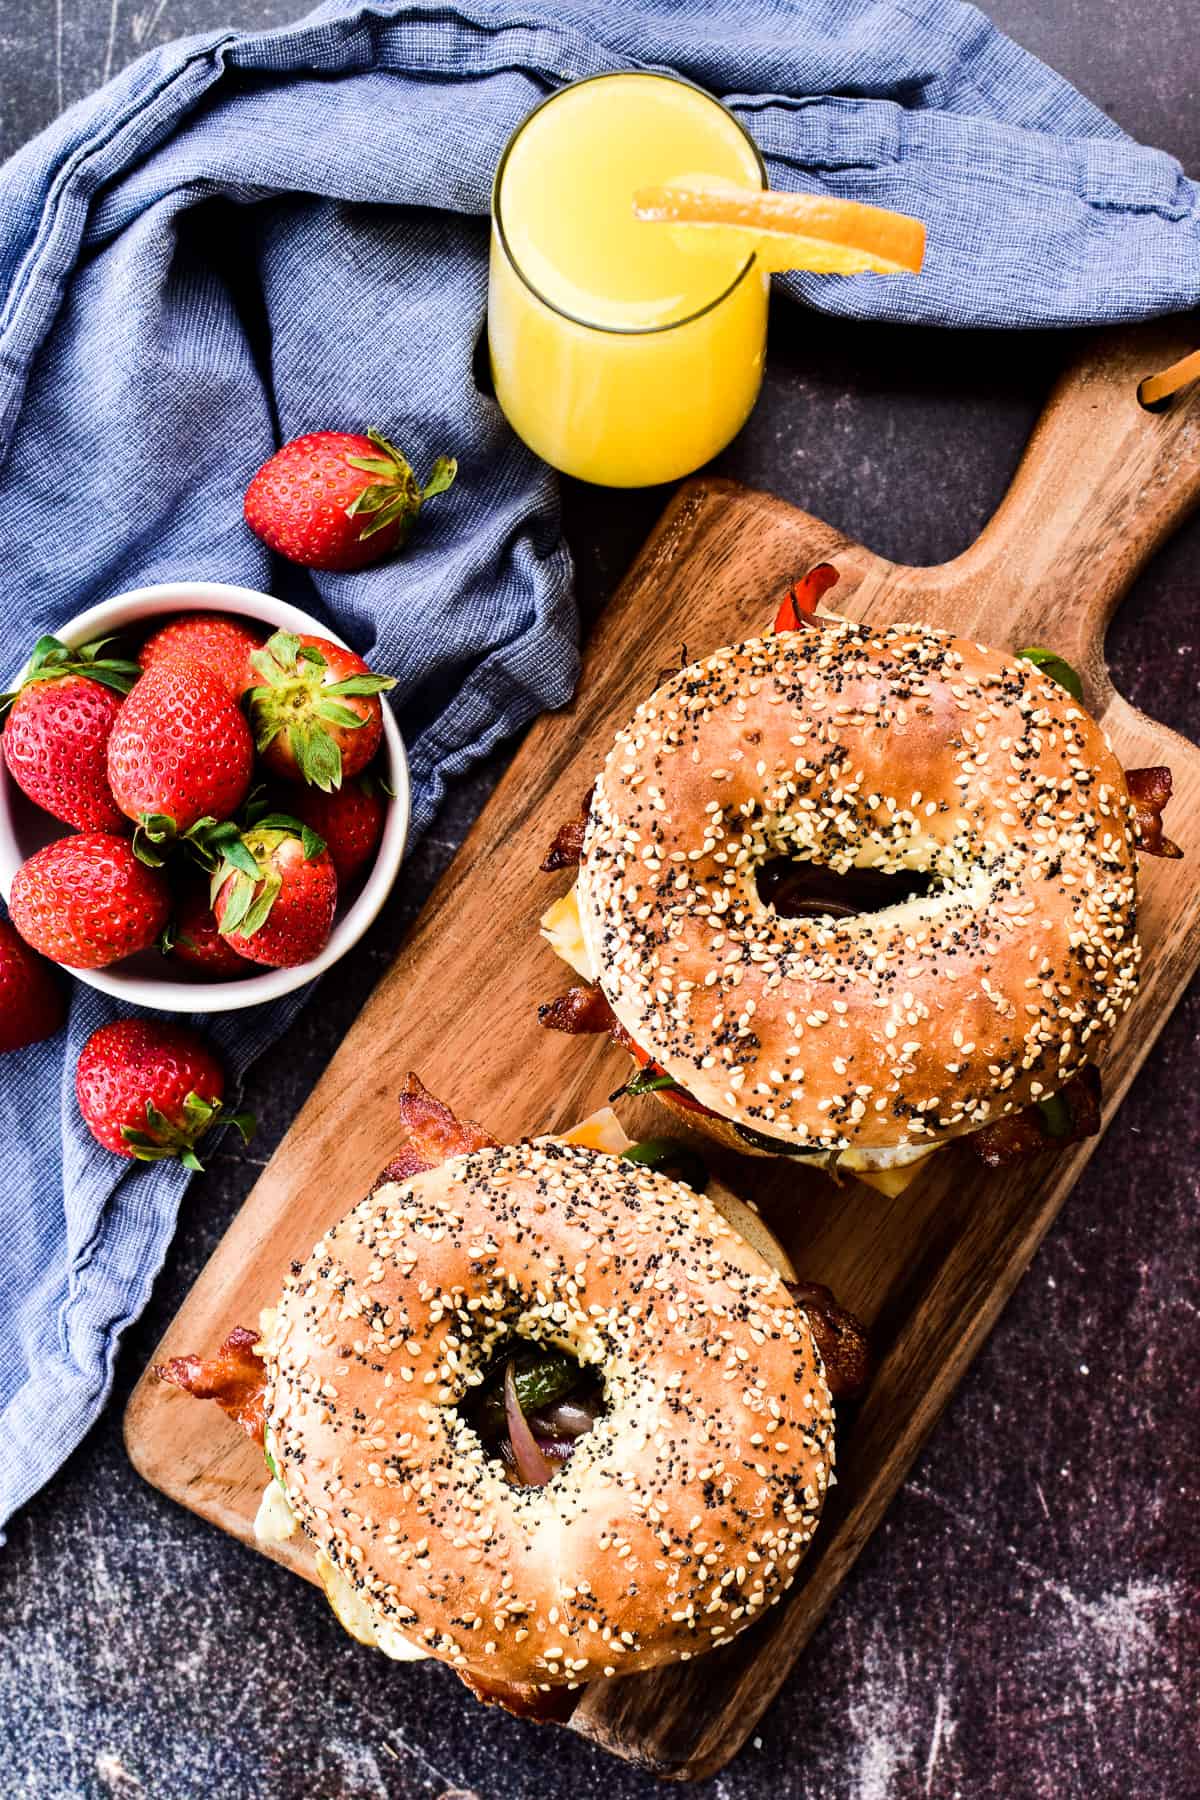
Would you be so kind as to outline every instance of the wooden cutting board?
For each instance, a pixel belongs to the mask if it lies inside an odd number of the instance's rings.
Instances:
[[[277,1293],[286,1266],[363,1193],[396,1144],[394,1093],[408,1068],[461,1111],[512,1137],[565,1127],[593,1111],[628,1074],[627,1059],[601,1041],[565,1038],[537,1026],[536,1004],[567,985],[567,972],[537,935],[538,916],[570,879],[537,873],[554,827],[578,808],[615,731],[686,645],[692,658],[761,629],[790,581],[824,559],[840,570],[836,609],[857,618],[930,621],[1002,647],[1049,644],[1083,671],[1088,699],[1126,766],[1169,763],[1176,782],[1166,824],[1188,859],[1142,861],[1143,986],[1103,1064],[1108,1121],[1200,958],[1200,750],[1135,711],[1111,688],[1102,659],[1106,623],[1143,562],[1200,496],[1200,390],[1156,416],[1137,405],[1136,383],[1191,347],[1179,323],[1162,323],[1099,339],[1054,390],[1002,507],[969,552],[940,568],[908,568],[885,561],[793,507],[726,482],[699,480],[681,488],[594,632],[574,705],[536,723],[410,935],[166,1333],[155,1357],[213,1349],[233,1323],[251,1323]],[[866,1400],[839,1432],[838,1480],[813,1549],[788,1599],[725,1650],[692,1663],[583,1689],[569,1725],[615,1752],[677,1779],[712,1774],[738,1749],[787,1675],[1095,1147],[1095,1140],[1004,1173],[985,1173],[962,1147],[941,1154],[899,1200],[759,1159],[722,1163],[723,1178],[762,1207],[805,1277],[828,1283],[871,1327],[880,1367]],[[125,1440],[136,1468],[169,1495],[247,1543],[264,1478],[261,1457],[220,1414],[144,1377],[128,1405]],[[646,1135],[655,1117],[649,1103],[620,1103],[630,1135]],[[272,1553],[312,1580],[309,1556],[292,1542]]]

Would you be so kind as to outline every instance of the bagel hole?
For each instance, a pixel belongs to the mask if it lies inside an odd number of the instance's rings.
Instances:
[[[783,918],[824,917],[843,918],[882,911],[910,899],[925,897],[932,889],[936,878],[929,871],[909,870],[890,872],[872,868],[854,868],[840,872],[826,865],[785,856],[772,857],[761,864],[755,874],[759,900]]]
[[[473,1386],[457,1407],[459,1415],[478,1437],[490,1459],[501,1464],[511,1484],[522,1486],[509,1434],[504,1397],[505,1372],[511,1358],[522,1412],[541,1450],[557,1471],[570,1461],[575,1445],[608,1412],[603,1377],[598,1369],[581,1363],[559,1347],[539,1344],[514,1332],[502,1341],[489,1356],[480,1383]]]

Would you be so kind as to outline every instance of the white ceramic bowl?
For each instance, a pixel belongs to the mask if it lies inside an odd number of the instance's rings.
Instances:
[[[375,860],[351,904],[339,908],[330,937],[320,956],[296,968],[266,969],[232,981],[207,981],[152,950],[99,970],[68,971],[84,983],[138,1007],[178,1013],[227,1012],[275,1000],[324,973],[356,943],[377,915],[400,869],[407,837],[410,809],[409,774],[403,741],[390,709],[384,702],[381,759],[395,798],[390,800]],[[121,594],[88,609],[54,632],[71,646],[124,632],[147,633],[152,621],[187,612],[212,611],[241,616],[273,628],[320,635],[341,643],[335,632],[299,609],[257,591],[221,583],[200,581],[157,584]],[[7,901],[16,870],[36,850],[67,829],[27,800],[12,780],[0,756],[0,889]]]

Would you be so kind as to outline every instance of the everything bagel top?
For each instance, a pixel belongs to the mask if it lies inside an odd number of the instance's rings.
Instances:
[[[922,626],[827,623],[726,648],[681,671],[653,693],[618,735],[595,789],[579,870],[579,911],[583,935],[611,1008],[636,1043],[697,1099],[725,1119],[799,1149],[930,1147],[1057,1091],[1101,1048],[1136,990],[1138,959],[1134,817],[1123,772],[1099,727],[1064,689],[1031,663]],[[779,856],[844,870],[919,871],[928,891],[874,913],[784,918],[758,895],[757,872]]]
[[[264,1348],[271,1447],[291,1509],[370,1612],[418,1647],[481,1679],[550,1688],[688,1658],[726,1642],[785,1592],[814,1532],[834,1464],[831,1393],[805,1312],[793,1303],[781,1278],[706,1198],[637,1163],[554,1139],[481,1149],[399,1182],[387,1181],[325,1234],[305,1263],[293,1266]],[[607,1410],[548,1486],[512,1485],[460,1410],[500,1345],[515,1337],[561,1348],[603,1377]]]

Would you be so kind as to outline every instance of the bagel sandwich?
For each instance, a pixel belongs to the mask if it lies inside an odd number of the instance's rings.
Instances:
[[[577,867],[575,885],[542,915],[542,935],[580,979],[538,1010],[546,1027],[577,1034],[607,1032],[638,1064],[625,1092],[650,1093],[694,1129],[744,1153],[787,1157],[897,1193],[937,1149],[962,1136],[993,1167],[1100,1129],[1098,1058],[1136,990],[1140,952],[1136,929],[1138,853],[1179,855],[1161,829],[1171,774],[1162,768],[1126,772],[1047,652],[1015,657],[922,625],[873,626],[794,607],[768,633],[670,673],[619,732],[579,816],[559,829],[542,868]]]
[[[364,1199],[295,1264],[257,1330],[235,1329],[213,1357],[180,1357],[157,1368],[160,1379],[220,1405],[263,1450],[267,1467],[256,1532],[268,1544],[303,1533],[336,1616],[353,1636],[396,1660],[434,1657],[450,1664],[478,1697],[539,1720],[567,1717],[581,1684],[691,1658],[729,1641],[784,1595],[815,1532],[834,1467],[834,1403],[861,1390],[869,1360],[862,1328],[821,1287],[806,1287],[761,1220],[732,1196],[703,1194],[704,1172],[686,1146],[632,1145],[609,1110],[565,1134],[505,1145],[453,1113],[410,1075],[400,1101],[407,1141]]]

